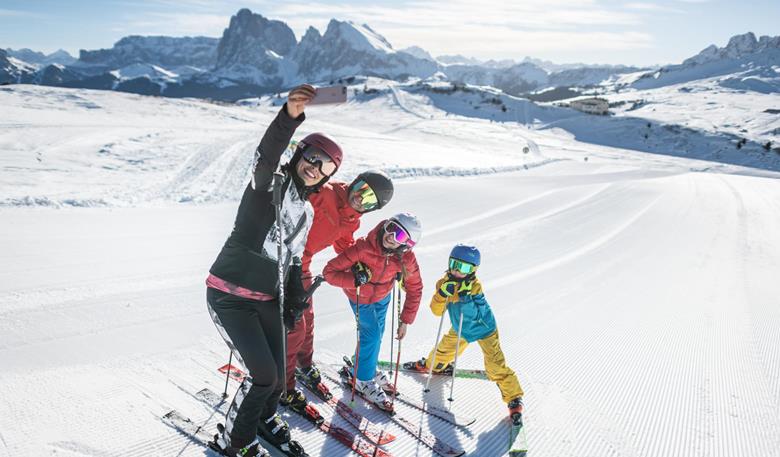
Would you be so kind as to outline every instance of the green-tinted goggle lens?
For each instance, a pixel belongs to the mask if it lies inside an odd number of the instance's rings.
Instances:
[[[452,270],[456,270],[463,274],[467,275],[472,273],[476,270],[476,266],[472,264],[453,258],[449,258],[449,268]]]
[[[352,191],[360,197],[361,201],[361,206],[366,210],[370,210],[374,209],[378,206],[379,202],[378,198],[371,187],[364,181],[360,179],[353,187]]]

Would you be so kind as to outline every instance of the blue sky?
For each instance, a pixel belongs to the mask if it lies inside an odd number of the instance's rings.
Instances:
[[[286,21],[299,39],[309,25],[323,32],[330,18],[366,23],[389,40],[396,49],[417,45],[435,55],[458,54],[485,59],[520,58],[530,56],[560,63],[573,62],[644,65],[678,63],[711,44],[724,46],[731,36],[751,31],[758,35],[779,35],[780,1],[651,0],[622,2],[609,0],[524,0],[508,1],[480,0],[348,1],[322,0],[310,2],[294,2],[258,0],[236,1],[204,0],[70,0],[0,0],[0,48],[28,48],[49,53],[61,47],[77,57],[79,49],[108,48],[125,35],[211,36],[219,38],[234,13],[244,6],[269,18]]]

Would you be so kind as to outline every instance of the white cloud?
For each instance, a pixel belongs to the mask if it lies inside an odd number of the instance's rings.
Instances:
[[[653,12],[674,13],[676,14],[685,12],[679,9],[655,3],[637,2],[629,3],[624,5],[625,8],[630,9],[648,12]]]
[[[134,34],[155,34],[175,36],[187,35],[208,36],[217,37],[221,36],[223,31],[229,24],[230,18],[222,14],[178,13],[148,13],[142,16],[132,16],[122,21],[120,25],[113,27]]]
[[[376,31],[384,36],[398,49],[417,44],[435,55],[446,54],[459,54],[479,56],[485,58],[516,58],[531,54],[536,55],[550,51],[582,52],[645,49],[650,47],[654,39],[648,34],[634,31],[642,22],[642,13],[603,6],[598,1],[556,0],[525,0],[521,2],[486,0],[478,3],[471,1],[418,0],[391,6],[361,6],[345,3],[332,4],[318,3],[299,4],[283,3],[270,4],[262,14],[271,18],[284,20],[300,38],[310,24],[323,32],[331,18],[369,24]]]
[[[332,18],[370,25],[373,29],[384,36],[398,49],[413,45],[420,46],[435,55],[460,54],[491,58],[512,58],[549,53],[573,55],[647,49],[653,46],[653,36],[639,31],[649,12],[663,10],[657,4],[640,0],[620,7],[604,4],[603,0],[525,0],[516,2],[485,0],[477,3],[471,0],[414,0],[382,5],[364,5],[343,0],[332,4],[323,1],[307,3],[260,0],[245,0],[239,5],[231,1],[183,0],[185,7],[175,7],[177,11],[187,10],[185,14],[171,12],[172,5],[182,3],[174,0],[150,0],[149,4],[160,8],[146,8],[146,13],[134,16],[115,26],[129,33],[140,34],[191,35],[220,36],[229,22],[229,16],[244,6],[268,18],[285,21],[300,39],[310,25],[323,33]],[[147,12],[156,9],[162,12]]]

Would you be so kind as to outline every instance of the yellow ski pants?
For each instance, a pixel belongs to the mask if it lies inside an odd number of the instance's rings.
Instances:
[[[485,338],[477,341],[483,352],[485,369],[489,380],[496,382],[501,392],[503,400],[506,404],[515,398],[523,396],[523,390],[516,375],[512,369],[507,366],[505,357],[499,343],[498,330]],[[440,371],[454,360],[458,336],[456,330],[452,328],[444,336],[435,349],[435,371]],[[469,344],[465,339],[461,338],[458,347],[459,357]],[[426,368],[430,368],[430,364],[434,356],[433,350],[426,359]]]

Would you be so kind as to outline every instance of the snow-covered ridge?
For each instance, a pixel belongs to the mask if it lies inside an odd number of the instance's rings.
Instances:
[[[725,47],[720,48],[715,45],[711,45],[703,50],[697,55],[683,61],[682,65],[699,65],[716,60],[729,59],[739,59],[768,50],[776,49],[780,49],[780,36],[771,37],[769,36],[762,36],[758,40],[751,31],[745,34],[733,36]]]
[[[780,172],[780,153],[761,147],[780,127],[770,114],[753,113],[757,121],[740,125],[737,129],[707,130],[707,123],[717,122],[719,116],[703,98],[692,96],[690,104],[703,99],[701,109],[688,108],[702,119],[694,125],[684,126],[669,100],[652,106],[668,114],[653,118],[650,111],[627,112],[615,117],[597,117],[562,108],[538,106],[527,100],[509,96],[493,88],[462,85],[433,79],[402,84],[381,78],[356,79],[349,88],[349,104],[311,108],[311,119],[298,134],[319,130],[329,132],[342,143],[349,156],[339,173],[347,181],[366,167],[385,169],[393,178],[471,176],[529,170],[563,161],[576,160],[614,148],[625,154],[652,153],[658,157],[671,156],[696,159],[688,169],[743,170],[739,166]],[[107,92],[18,85],[0,88],[0,101],[6,108],[0,118],[0,145],[4,145],[6,154],[0,158],[1,206],[133,206],[185,202],[204,203],[236,199],[245,185],[260,129],[274,115],[285,98],[267,97],[247,101],[235,106]],[[720,97],[723,104],[743,103],[746,113],[756,109],[752,102],[737,95]],[[582,148],[587,144],[592,153],[568,153],[564,150]],[[466,140],[475,134],[484,139],[480,145]],[[750,140],[736,148],[735,143],[744,135]],[[745,127],[752,130],[748,135],[737,132]]]
[[[638,89],[649,89],[698,80],[722,77],[721,85],[733,89],[754,91],[762,93],[780,93],[780,75],[775,70],[780,67],[780,36],[773,37],[763,36],[758,40],[751,31],[731,38],[726,46],[722,48],[711,45],[695,56],[685,60],[682,64],[664,67],[654,72],[638,74],[625,82]]]
[[[144,64],[157,65],[163,67],[190,66],[209,69],[216,63],[218,39],[207,37],[178,37],[156,36],[129,36],[121,39],[110,49],[91,50],[80,50],[79,62],[87,67],[92,65],[110,69],[135,64]]]

